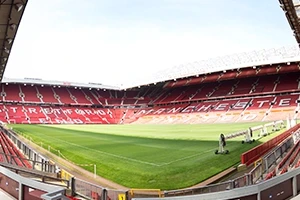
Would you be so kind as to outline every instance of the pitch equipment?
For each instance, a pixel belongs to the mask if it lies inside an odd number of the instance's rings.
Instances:
[[[285,127],[285,124],[283,120],[278,120],[280,121],[276,121],[262,125],[257,126],[253,127],[249,127],[249,129],[240,131],[239,132],[231,133],[225,136],[224,134],[220,134],[219,143],[219,149],[215,151],[215,154],[228,154],[229,152],[228,150],[224,150],[224,148],[226,145],[226,140],[244,135],[245,138],[246,139],[241,142],[244,143],[250,143],[250,144],[256,140],[254,139],[253,138],[254,134],[252,134],[256,131],[260,131],[257,138],[258,139],[269,134],[268,129],[271,126],[273,131],[277,131]],[[286,128],[289,128],[289,126],[296,124],[295,121],[296,120],[287,120],[287,126]]]
[[[276,121],[273,122],[272,131],[276,131],[280,130],[280,128],[281,122],[280,124],[275,122]]]
[[[242,145],[244,143],[250,143],[250,144],[256,140],[251,138],[253,137],[253,131],[251,127],[249,127],[249,128],[245,133],[245,140],[242,141]]]
[[[215,154],[228,154],[229,152],[229,150],[224,150],[224,148],[226,145],[226,140],[224,134],[220,134],[219,143],[219,149],[215,151]]]
[[[297,124],[296,119],[290,119],[290,117],[288,117],[287,120],[287,127],[285,128],[289,129],[293,127]]]

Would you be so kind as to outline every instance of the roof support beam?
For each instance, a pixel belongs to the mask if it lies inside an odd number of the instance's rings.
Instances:
[[[13,44],[15,40],[16,34],[22,17],[28,0],[0,0],[0,10],[1,14],[0,21],[0,81],[2,81],[4,72],[10,55]]]
[[[293,32],[293,34],[297,42],[299,47],[300,47],[300,20],[297,13],[296,9],[300,6],[300,4],[294,4],[292,0],[279,0],[280,6],[283,10],[289,23],[291,28]]]

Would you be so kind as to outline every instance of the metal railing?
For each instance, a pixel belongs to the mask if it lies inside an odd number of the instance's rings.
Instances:
[[[276,164],[277,160],[283,156],[283,154],[287,152],[294,144],[294,142],[293,137],[290,137],[282,143],[277,147],[270,152],[262,158],[264,164],[262,173],[269,172],[269,170],[272,166],[272,165]]]
[[[43,156],[39,153],[34,150],[25,143],[19,139],[13,131],[6,129],[1,126],[0,125],[0,129],[3,133],[7,134],[6,135],[15,145],[27,158],[22,158],[23,160],[27,160],[31,165],[33,168],[34,169],[39,170],[44,172],[53,173],[57,173],[57,171],[56,171],[58,167],[48,159]],[[21,159],[20,156],[19,159]]]
[[[251,185],[251,174],[246,174],[244,175],[239,177],[228,181],[215,184],[211,184],[206,186],[203,186],[195,188],[185,189],[175,190],[165,191],[164,194],[165,197],[176,196],[194,195],[199,194],[203,194],[207,193],[224,191],[229,190],[236,188],[243,187],[250,185]]]
[[[250,184],[255,184],[261,180],[262,180],[264,171],[263,169],[263,165],[261,161],[260,163],[259,163],[249,172],[249,176]]]
[[[99,197],[101,197],[105,188],[102,187],[88,182],[80,179],[74,178],[72,178],[72,192],[73,196],[75,194],[81,196],[85,198],[94,199],[99,199]]]
[[[128,192],[128,190],[121,190],[107,189],[101,186],[96,185],[80,179],[74,177],[71,179],[72,183],[72,193],[74,196],[77,195],[81,196],[84,198],[101,200],[105,200],[109,199],[110,200],[129,199]]]

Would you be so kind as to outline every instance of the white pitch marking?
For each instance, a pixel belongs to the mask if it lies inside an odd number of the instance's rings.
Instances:
[[[167,163],[162,163],[164,164],[159,165],[159,167],[162,166],[168,165],[176,162],[184,160],[198,156],[204,153],[207,153],[214,150],[216,148],[212,149],[199,153],[188,156],[178,159],[172,161]]]
[[[122,159],[131,161],[140,163],[158,167],[161,166],[157,164],[144,161],[138,160],[131,158],[126,157],[118,155],[117,155],[110,153],[98,150],[93,149],[86,147],[80,145],[65,141],[66,140],[60,140],[62,139],[55,138],[55,140],[62,141],[60,142],[66,143],[71,145],[80,147],[86,149],[93,151],[94,151],[104,154],[115,157]]]
[[[67,141],[56,138],[50,137],[53,139],[66,143],[71,145],[76,146],[87,149],[89,150],[98,152],[104,154],[119,158],[126,160],[132,161],[135,162],[149,165],[159,167],[172,164],[173,163],[184,160],[198,156],[204,153],[206,153],[214,150],[216,148],[202,152],[188,156],[178,159],[171,161],[166,163],[158,164],[153,163],[139,160],[122,156],[106,152],[98,150],[93,149],[79,145],[74,143],[68,142]],[[93,138],[92,136],[89,137]],[[44,137],[46,136],[44,135],[43,135]]]

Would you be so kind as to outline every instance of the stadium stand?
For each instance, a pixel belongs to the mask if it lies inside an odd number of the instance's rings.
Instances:
[[[19,85],[20,93],[23,96],[22,101],[23,102],[30,102],[37,103],[41,102],[40,98],[37,94],[36,88],[35,86],[31,86]]]
[[[27,161],[25,157],[15,146],[7,137],[3,132],[0,132],[1,140],[0,139],[2,150],[3,148],[3,152],[5,152],[5,156],[8,163],[12,164],[16,164],[18,166],[23,167],[32,168],[31,164]]]
[[[240,71],[235,71],[218,73],[214,73],[199,77],[167,82],[166,84],[153,87],[134,88],[125,91],[107,90],[73,87],[15,83],[2,83],[2,99],[0,121],[7,123],[123,123],[162,123],[198,123],[209,122],[264,121],[277,120],[283,117],[298,117],[299,79],[300,74],[298,65],[292,65],[298,68],[291,67],[289,71],[282,63],[281,67],[271,67],[255,69],[251,68]],[[152,115],[160,115],[160,117],[151,121]],[[148,118],[146,120],[138,119],[144,117]]]
[[[42,85],[37,87],[38,93],[37,95],[39,95],[44,103],[51,103],[55,104],[59,103],[58,99],[56,97],[55,99],[55,94],[52,87],[50,86],[44,86]]]
[[[85,123],[96,123],[103,124],[116,123],[115,119],[112,113],[109,109],[91,108],[82,107],[58,106],[43,106],[29,105],[25,106],[19,105],[0,105],[0,108],[3,114],[0,117],[0,121],[7,123],[30,123],[34,124],[39,123],[51,123],[55,124],[60,123],[72,123],[72,124],[76,123],[80,124]],[[120,116],[114,116],[119,118]]]
[[[292,72],[288,71],[285,67],[271,67],[258,69],[248,68],[241,72],[235,71],[226,72],[209,74],[202,77],[198,77],[167,82],[166,84],[153,87],[134,88],[122,91],[60,86],[14,83],[2,83],[2,95],[0,120],[5,123],[49,123],[53,124],[60,123],[101,123],[105,124],[118,123],[207,123],[247,121],[272,121],[288,117],[293,118],[298,116],[299,80],[300,73],[298,65],[292,65],[297,66],[298,72],[295,67],[290,68]],[[284,69],[283,73],[279,72]]]
[[[4,98],[2,99],[5,101],[18,102],[22,101],[22,99],[21,94],[19,89],[19,85],[13,84],[8,84],[10,85],[3,84],[2,87],[2,93]]]

